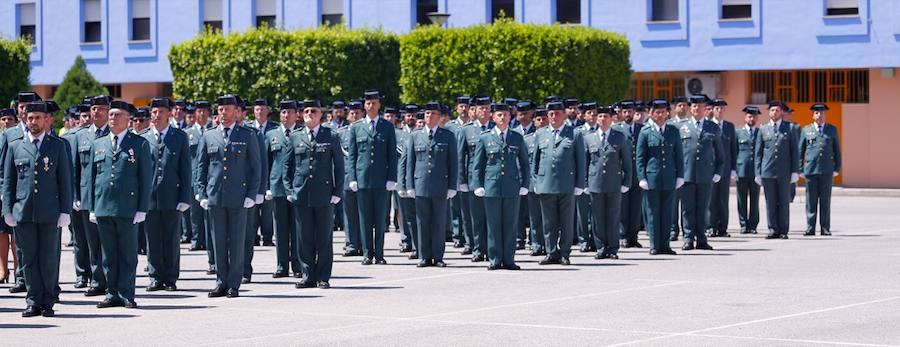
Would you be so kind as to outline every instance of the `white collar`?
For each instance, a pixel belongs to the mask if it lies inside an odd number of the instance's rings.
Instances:
[[[125,130],[118,134],[112,134],[110,131],[110,135],[109,135],[111,139],[117,139],[116,147],[120,147],[121,144],[128,131],[127,127]]]
[[[40,142],[38,143],[42,143],[44,138],[46,134],[46,132],[43,132],[35,138],[32,135],[30,132],[26,132],[29,142],[33,142],[36,139]]]
[[[502,131],[498,128],[500,127],[494,127],[492,130],[493,132],[505,140],[505,136],[509,131],[510,129],[508,128],[504,131]]]
[[[566,124],[564,122],[559,128],[555,128],[550,125],[551,131],[558,131],[556,132],[561,133],[564,128],[565,128]]]
[[[478,124],[479,126],[483,127],[488,126],[486,125],[490,123],[489,122],[487,123],[481,123],[481,121],[477,119],[474,122]]]
[[[366,115],[366,119],[367,117],[369,123],[374,122],[372,121],[376,121],[381,118],[376,114],[374,118],[370,117],[367,113]]]
[[[650,123],[654,130],[658,132],[662,132],[663,127],[665,124],[662,126],[659,126],[656,122],[652,121],[648,122]]]
[[[748,131],[748,132],[753,130],[756,127],[750,127],[748,123],[747,125],[745,122],[744,129]]]
[[[612,127],[611,127],[605,131],[602,129],[603,128],[598,126],[596,133],[599,135],[603,134],[603,135],[607,140],[608,141],[610,133],[611,133]]]
[[[165,137],[165,136],[169,130],[169,128],[171,127],[167,126],[161,131],[159,131],[155,128],[157,127],[151,127],[153,130],[154,134],[160,137]]]
[[[311,129],[307,127],[307,129],[312,135],[316,135],[319,130],[319,129],[321,125],[317,125],[316,127],[312,128]]]

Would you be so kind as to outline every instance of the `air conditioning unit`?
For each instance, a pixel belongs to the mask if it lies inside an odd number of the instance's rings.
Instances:
[[[700,94],[704,94],[711,98],[717,98],[720,90],[721,78],[719,74],[690,74],[685,76],[685,95],[690,96]]]

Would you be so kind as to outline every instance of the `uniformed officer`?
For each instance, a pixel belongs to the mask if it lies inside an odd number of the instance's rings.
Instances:
[[[328,289],[332,270],[333,252],[332,247],[333,233],[333,205],[339,203],[344,177],[344,160],[339,139],[333,135],[331,128],[319,126],[322,116],[321,106],[319,100],[305,100],[302,104],[305,127],[290,134],[290,146],[287,151],[286,174],[284,178],[287,198],[291,203],[294,210],[295,222],[299,229],[300,261],[302,272],[302,280],[296,284],[297,289],[317,286],[322,289]]]
[[[665,254],[677,254],[670,247],[667,238],[672,222],[674,207],[675,190],[681,187],[684,183],[684,164],[681,139],[678,128],[666,122],[669,105],[666,100],[658,99],[651,102],[650,120],[641,130],[638,140],[636,155],[636,167],[638,171],[639,186],[643,191],[643,202],[645,223],[650,239],[650,255]]]
[[[356,192],[350,189],[349,184],[349,162],[350,130],[353,123],[362,118],[364,114],[362,102],[354,101],[348,104],[347,120],[348,124],[337,129],[336,134],[341,141],[341,145],[345,160],[345,175],[343,191],[343,197],[339,205],[343,203],[344,211],[344,223],[345,243],[343,257],[362,256],[362,245],[361,240],[362,234],[360,226],[358,203]]]
[[[252,220],[251,229],[255,231],[257,228],[261,237],[263,246],[275,246],[273,241],[274,233],[274,206],[271,200],[273,196],[265,193],[270,189],[263,189],[264,199],[256,208],[255,214]],[[281,129],[279,123],[270,119],[271,110],[267,99],[261,98],[255,100],[253,109],[255,120],[248,124],[259,131],[261,137],[265,140],[268,132]],[[270,177],[269,173],[272,169],[272,163],[270,162],[267,150],[265,154],[267,166],[261,177],[266,178]],[[261,149],[266,149],[266,141],[261,141]],[[270,186],[268,180],[264,179],[266,187]]]
[[[445,247],[444,243],[447,219],[447,201],[456,195],[458,165],[455,134],[439,126],[442,111],[440,103],[430,102],[425,105],[425,126],[413,132],[405,144],[404,156],[405,161],[404,186],[407,190],[405,195],[414,197],[418,237],[418,249],[421,259],[417,266],[422,267],[432,266],[445,267],[443,259]]]
[[[522,135],[509,129],[510,113],[508,105],[500,103],[492,105],[493,122],[497,125],[492,129],[483,131],[479,137],[472,163],[471,187],[475,196],[483,198],[486,215],[487,235],[488,270],[504,269],[519,270],[519,266],[515,264],[516,238],[516,224],[518,217],[520,196],[527,196],[530,178],[527,153]],[[563,112],[558,112],[561,119]]]
[[[532,256],[546,256],[543,228],[543,222],[540,203],[540,196],[534,189],[534,185],[536,181],[534,170],[530,170],[529,191],[527,198],[529,225],[529,237]],[[534,153],[537,146],[536,138],[537,131],[547,125],[547,110],[544,108],[536,108],[532,119],[534,124],[535,132],[525,135],[523,140],[527,149],[529,160],[529,167],[534,168]]]
[[[153,186],[150,195],[150,208],[144,228],[147,234],[147,249],[150,284],[146,287],[147,292],[160,290],[173,291],[177,289],[176,284],[180,271],[180,252],[178,226],[181,214],[189,209],[191,197],[191,161],[188,136],[183,130],[170,126],[169,120],[173,104],[168,98],[153,98],[150,103],[151,120],[153,127],[142,135],[149,144],[153,161],[152,182]]]
[[[144,138],[129,131],[127,127],[130,115],[134,110],[133,105],[117,100],[111,102],[109,108],[109,135],[98,138],[94,140],[88,173],[88,193],[85,197],[84,208],[90,211],[89,220],[97,224],[103,257],[103,271],[108,282],[108,287],[105,299],[97,304],[98,308],[121,306],[128,308],[136,308],[134,292],[137,261],[137,235],[136,224],[144,222],[150,203],[154,167],[150,146]]]
[[[802,140],[800,137],[801,133],[801,128],[797,123],[793,121],[793,114],[795,110],[790,107],[787,103],[783,103],[784,108],[782,120],[790,125],[790,129],[792,133],[798,140],[798,142]],[[790,203],[793,203],[796,195],[797,182],[792,182],[790,185]]]
[[[593,227],[591,217],[591,196],[589,192],[585,191],[584,193],[576,197],[576,214],[575,225],[577,233],[577,241],[580,252],[592,252],[597,251],[593,237]],[[596,120],[597,110],[598,106],[596,102],[585,102],[578,106],[581,113],[580,119],[585,123],[575,128],[575,132],[580,132],[583,138],[588,136],[597,130]],[[584,153],[586,157],[588,153]]]
[[[717,182],[713,184],[710,202],[708,222],[709,237],[731,237],[727,231],[728,227],[729,211],[730,181],[737,181],[736,163],[737,149],[737,143],[734,124],[724,119],[725,107],[728,104],[722,99],[715,99],[711,101],[712,111],[712,116],[708,119],[719,126],[723,149],[722,153],[723,157],[723,165],[722,170],[719,174],[721,179]]]
[[[73,287],[78,289],[87,287],[93,276],[85,231],[85,223],[87,220],[87,212],[83,211],[77,211],[73,209],[70,214],[71,222],[69,228],[72,234],[74,262],[76,277]],[[81,131],[89,131],[91,122],[84,122],[75,128],[71,129],[61,137],[68,142],[72,158],[73,158],[71,171],[75,188],[73,190],[73,201],[80,200],[80,187],[75,185],[81,182],[81,172],[76,162],[78,155],[78,133]],[[72,107],[79,120],[84,116],[89,117],[90,106],[81,104]]]
[[[236,124],[239,116],[238,99],[232,95],[226,95],[217,98],[217,109],[221,120],[221,124],[205,133],[198,148],[197,176],[201,207],[209,210],[213,238],[217,281],[216,286],[207,296],[212,297],[237,297],[244,270],[244,257],[246,242],[246,222],[248,210],[254,206],[260,183],[260,162],[257,137],[250,129]]]
[[[534,124],[533,120],[536,106],[533,102],[526,100],[517,102],[516,107],[517,112],[515,113],[516,126],[511,129],[523,135],[523,138],[529,134],[534,133],[537,129]],[[520,198],[520,204],[519,219],[517,229],[517,235],[516,250],[526,249],[526,245],[529,241],[529,233],[526,228],[533,228],[530,224],[530,216],[528,204],[528,196]],[[529,196],[532,192],[532,187],[529,187]],[[529,140],[525,140],[527,148]],[[529,155],[529,161],[533,160]]]
[[[840,172],[842,160],[839,139],[837,129],[834,125],[826,123],[827,105],[823,104],[813,104],[810,109],[813,113],[814,123],[803,128],[799,151],[799,157],[803,159],[802,170],[802,176],[806,181],[806,208],[807,226],[804,236],[814,236],[817,216],[819,217],[822,236],[831,235],[830,228],[830,216],[831,194],[833,180]]]
[[[327,118],[329,120],[321,125],[332,128],[335,135],[342,139],[342,149],[344,145],[344,140],[336,131],[346,126],[349,126],[352,122],[348,121],[347,117],[346,104],[343,100],[333,100],[327,111]],[[334,226],[335,230],[346,230],[344,206],[345,199],[342,199],[339,203],[335,205],[334,222]]]
[[[759,185],[755,184],[755,161],[754,163],[756,136],[758,131],[757,122],[761,111],[755,106],[745,106],[743,110],[745,114],[745,125],[737,129],[735,134],[738,145],[738,149],[736,157],[737,191],[737,205],[741,234],[756,234],[759,220]]]
[[[631,152],[632,146],[627,135],[622,132],[612,130],[612,115],[614,111],[609,108],[603,107],[596,109],[589,104],[584,114],[588,117],[595,118],[599,130],[585,135],[585,147],[589,167],[587,178],[587,188],[590,194],[593,238],[594,246],[597,251],[594,259],[618,259],[621,203],[621,196],[630,190],[632,174],[631,170],[634,163]]]
[[[151,131],[150,120],[150,107],[142,107],[136,109],[132,115],[129,123],[132,133],[143,136]],[[135,227],[137,228],[138,250],[138,255],[147,255],[147,250],[148,236],[146,232],[146,223],[140,223]],[[144,271],[149,272],[149,261],[147,266]],[[172,121],[170,121],[170,125],[174,128],[174,125],[171,125]]]
[[[682,216],[684,231],[684,241],[683,250],[701,249],[712,250],[705,233],[712,185],[720,181],[724,163],[724,158],[719,127],[715,123],[706,120],[706,109],[710,104],[710,100],[705,94],[691,96],[689,112],[692,116],[672,125],[678,126],[684,155],[684,186],[680,188],[679,196],[682,203]]]
[[[257,192],[254,198],[254,206],[250,207],[247,212],[246,237],[246,244],[244,250],[244,261],[243,276],[241,282],[245,284],[251,282],[253,271],[252,262],[255,251],[254,246],[260,246],[259,225],[259,211],[260,207],[265,200],[264,199],[268,184],[268,180],[264,178],[269,176],[268,171],[269,167],[267,162],[268,156],[265,150],[265,137],[263,131],[255,127],[246,118],[248,107],[246,101],[236,95],[239,105],[239,121],[237,121],[238,126],[243,127],[251,131],[257,142],[258,157],[261,162],[258,168],[260,171]]]
[[[210,103],[205,100],[198,100],[194,102],[195,112],[195,124],[186,130],[189,140],[190,146],[189,150],[192,157],[192,190],[194,197],[191,202],[191,215],[194,241],[193,239],[190,251],[205,250],[207,255],[207,268],[206,275],[215,275],[215,267],[214,244],[212,236],[211,224],[208,210],[200,206],[197,165],[199,156],[197,152],[204,133],[214,127],[212,120]]]
[[[487,244],[487,229],[485,215],[484,199],[473,194],[470,190],[469,183],[473,179],[475,150],[480,139],[481,133],[496,126],[491,120],[491,98],[484,96],[479,96],[474,99],[475,107],[475,119],[462,128],[457,135],[457,147],[459,164],[458,169],[459,173],[458,182],[459,193],[469,200],[468,208],[472,223],[472,250],[463,249],[462,255],[467,255],[471,250],[472,262],[480,262],[486,260]]]
[[[472,241],[471,226],[471,218],[468,206],[469,200],[463,198],[463,195],[459,193],[450,200],[453,248],[462,248],[467,247],[471,250]],[[469,105],[471,98],[467,96],[458,96],[456,99],[456,107],[457,117],[444,125],[445,129],[451,131],[454,135],[454,139],[457,139],[462,127],[470,121],[469,112]]]
[[[632,168],[632,173],[631,186],[628,191],[622,194],[621,209],[621,226],[620,237],[623,241],[622,248],[641,248],[642,246],[638,241],[638,232],[640,228],[642,217],[642,192],[638,185],[639,179],[637,178],[636,161]],[[634,102],[631,100],[624,100],[619,102],[621,122],[617,123],[613,129],[625,133],[632,145],[632,153],[636,153],[637,140],[644,125],[633,121]]]
[[[364,92],[366,116],[352,125],[349,136],[349,185],[350,189],[357,193],[362,234],[363,256],[362,265],[379,264],[386,264],[383,248],[384,244],[385,218],[389,196],[388,192],[396,189],[397,162],[396,141],[394,126],[380,116],[380,92],[373,90]]]
[[[564,98],[562,102],[563,102],[565,110],[565,124],[574,128],[583,125],[583,120],[579,119],[578,115],[580,102],[577,98]]]
[[[289,160],[290,143],[289,139],[292,133],[297,131],[298,106],[295,100],[282,100],[279,104],[279,109],[281,124],[280,129],[266,133],[266,146],[271,168],[269,177],[264,178],[269,180],[269,189],[266,194],[274,205],[276,260],[276,269],[273,274],[273,278],[287,277],[291,270],[296,278],[301,276],[297,228],[294,222],[295,218],[294,210],[287,200],[287,193],[284,178],[290,174],[286,170],[286,165]]]
[[[405,152],[410,137],[415,129],[415,124],[417,120],[420,107],[414,104],[409,104],[402,107],[403,115],[403,123],[401,127],[395,128],[395,134],[397,142],[398,164],[398,188],[396,192],[396,201],[398,201],[398,206],[397,210],[400,212],[401,234],[400,253],[410,252],[409,259],[418,259],[418,238],[415,195],[408,195],[406,190],[411,189],[406,186],[407,181],[405,176],[408,172],[406,169],[406,159],[409,153]]]
[[[583,194],[586,182],[587,166],[582,132],[576,132],[574,126],[566,125],[565,108],[562,102],[547,103],[549,126],[537,133],[537,147],[534,153],[534,174],[536,178],[534,189],[541,197],[541,207],[547,256],[538,263],[570,265],[569,256],[574,237],[575,197]]]
[[[764,188],[769,232],[767,239],[788,239],[789,223],[789,209],[791,184],[799,180],[799,148],[798,139],[792,130],[792,123],[782,120],[784,105],[779,101],[771,101],[768,108],[771,121],[763,125],[757,133],[754,159],[756,167],[756,173],[755,182]]]
[[[3,166],[3,213],[5,224],[15,228],[16,243],[23,256],[19,258],[27,290],[26,299],[27,309],[21,313],[23,317],[42,315],[46,317],[56,316],[53,307],[58,297],[60,242],[60,228],[69,226],[72,203],[72,181],[70,157],[64,140],[48,134],[52,127],[52,112],[46,102],[36,101],[28,103],[24,110],[28,131],[23,138],[7,143]]]

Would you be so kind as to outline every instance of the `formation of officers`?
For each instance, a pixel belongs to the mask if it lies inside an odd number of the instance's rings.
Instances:
[[[385,264],[384,235],[392,222],[402,234],[400,248],[422,267],[443,267],[446,241],[489,269],[519,270],[514,253],[527,246],[542,264],[569,264],[573,244],[582,252],[596,252],[595,259],[618,259],[618,248],[640,248],[638,230],[649,232],[649,254],[675,254],[669,243],[683,238],[682,250],[713,249],[708,238],[728,237],[729,178],[737,184],[740,233],[757,233],[759,189],[764,188],[770,239],[787,238],[792,183],[806,178],[807,233],[814,236],[817,218],[822,235],[830,235],[830,187],[842,164],[836,128],[826,122],[826,105],[812,105],[815,122],[803,128],[784,119],[790,107],[775,100],[763,111],[753,106],[743,107],[745,125],[737,126],[723,119],[726,102],[700,95],[644,103],[627,99],[610,106],[550,96],[541,105],[509,98],[495,103],[487,96],[457,97],[454,119],[450,107],[433,101],[422,106],[382,107],[380,92],[372,90],[352,102],[336,101],[325,107],[317,100],[281,100],[276,107],[281,123],[273,121],[267,99],[248,103],[236,95],[219,96],[214,104],[201,100],[190,103],[154,97],[144,109],[106,96],[88,97],[65,113],[75,125],[60,137],[52,131],[53,115],[60,107],[31,92],[17,94],[17,109],[4,109],[1,116],[13,118],[0,138],[3,223],[14,230],[21,264],[10,292],[27,292],[25,316],[53,316],[58,297],[61,227],[72,231],[77,288],[86,288],[85,296],[104,296],[97,306],[135,308],[135,280],[138,253],[148,256],[149,291],[176,291],[180,270],[180,243],[191,243],[190,251],[207,251],[210,275],[217,276],[209,297],[237,297],[242,284],[252,283],[254,245],[276,246],[277,261],[273,277],[299,277],[296,288],[330,288],[333,230],[345,231],[344,257],[362,257],[362,265]],[[245,118],[251,109],[255,120]]]

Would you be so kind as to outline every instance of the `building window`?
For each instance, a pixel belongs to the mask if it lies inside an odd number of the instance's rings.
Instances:
[[[223,11],[222,0],[203,0],[203,28],[208,28],[213,31],[222,31],[223,27]]]
[[[151,29],[150,20],[150,0],[132,0],[131,6],[132,26],[131,41],[145,41],[150,40],[150,33]]]
[[[651,21],[679,21],[679,5],[678,0],[651,0],[652,9],[651,10]]]
[[[437,12],[438,10],[438,4],[437,0],[417,0],[416,13],[416,23],[422,25],[427,25],[432,24],[430,19],[428,17],[428,13]]]
[[[869,103],[869,70],[863,69],[850,69],[848,70],[793,70],[771,71],[751,71],[750,78],[751,102],[756,103],[762,103],[776,99],[786,102],[803,103],[819,103],[832,102],[855,103]]]
[[[36,33],[36,9],[34,3],[17,4],[18,16],[19,20],[18,33],[19,37],[28,41],[33,45],[35,43]]]
[[[663,99],[670,100],[675,97],[680,96],[684,96],[685,92],[684,77],[680,74],[656,72],[657,73],[633,73],[629,92],[627,97],[631,99],[647,101],[655,99]]]
[[[556,5],[557,16],[556,20],[560,23],[571,24],[577,24],[581,23],[581,5],[580,7],[581,0],[557,0],[557,7]]]
[[[722,0],[721,19],[752,19],[752,9],[751,0]]]
[[[491,0],[491,16],[492,22],[502,17],[503,18],[515,18],[515,12],[514,14],[515,6],[513,0]]]
[[[108,85],[104,85],[104,86],[107,90],[110,97],[115,98],[121,98],[122,92],[122,85],[120,84],[106,84]]]
[[[826,0],[826,15],[829,16],[854,15],[859,15],[859,0]]]
[[[101,0],[83,0],[83,16],[84,20],[83,25],[83,32],[82,43],[97,43],[101,42],[102,34]]]
[[[275,0],[255,0],[256,20],[256,26],[259,27],[266,26],[270,28],[276,28],[276,7]]]
[[[322,0],[322,10],[321,25],[334,26],[342,24],[343,18],[342,14],[343,12],[343,0]]]

